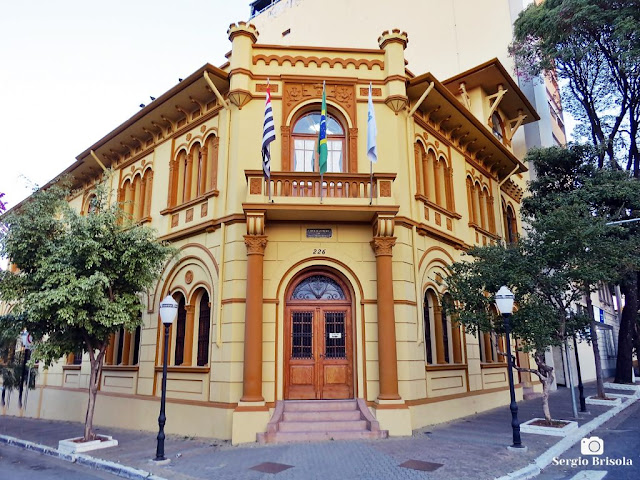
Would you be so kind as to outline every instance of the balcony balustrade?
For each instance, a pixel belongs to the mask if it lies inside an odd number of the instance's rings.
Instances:
[[[366,220],[373,217],[376,212],[398,211],[393,196],[392,187],[396,173],[374,173],[373,177],[364,173],[327,173],[321,178],[317,172],[271,172],[271,178],[267,182],[261,170],[246,170],[245,174],[247,181],[247,194],[245,210],[252,209],[266,210],[268,217],[273,219],[346,220]]]

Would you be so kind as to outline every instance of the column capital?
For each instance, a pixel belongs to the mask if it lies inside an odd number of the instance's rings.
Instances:
[[[396,237],[385,237],[377,236],[379,237],[374,237],[370,244],[376,256],[392,256],[392,249],[396,241]]]
[[[266,235],[245,235],[244,238],[247,249],[247,255],[262,255],[263,257],[268,241]]]
[[[185,310],[188,314],[190,313],[194,313],[195,311],[195,305],[185,305]]]

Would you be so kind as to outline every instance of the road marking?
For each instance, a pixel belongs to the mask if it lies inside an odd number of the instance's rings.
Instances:
[[[606,477],[607,473],[606,471],[583,470],[578,473],[569,480],[601,480]]]

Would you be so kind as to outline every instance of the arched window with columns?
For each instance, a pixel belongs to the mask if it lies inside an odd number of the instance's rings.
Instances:
[[[206,138],[203,143],[196,141],[189,149],[182,147],[178,150],[170,164],[169,207],[174,207],[209,194],[217,189],[217,180],[219,140],[215,134],[211,133]]]
[[[425,292],[423,305],[424,311],[425,355],[427,364],[463,364],[463,338],[460,324],[450,317],[450,310],[447,305],[452,301],[450,295],[446,293],[442,295],[439,303],[437,293],[430,288]]]
[[[120,188],[118,194],[118,200],[121,204],[123,210],[132,221],[137,222],[142,222],[150,220],[151,204],[151,197],[153,178],[153,172],[151,168],[147,168],[144,172],[136,172],[133,178],[129,178],[125,179]]]

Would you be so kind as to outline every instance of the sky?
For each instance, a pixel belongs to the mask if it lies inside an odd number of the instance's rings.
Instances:
[[[225,62],[225,55],[231,48],[226,32],[231,23],[249,18],[249,0],[104,0],[6,0],[0,11],[0,191],[5,193],[3,200],[11,208],[29,195],[35,186],[43,185],[70,166],[79,154],[140,110],[139,105],[150,103],[150,96],[157,97],[208,62],[219,67]]]

